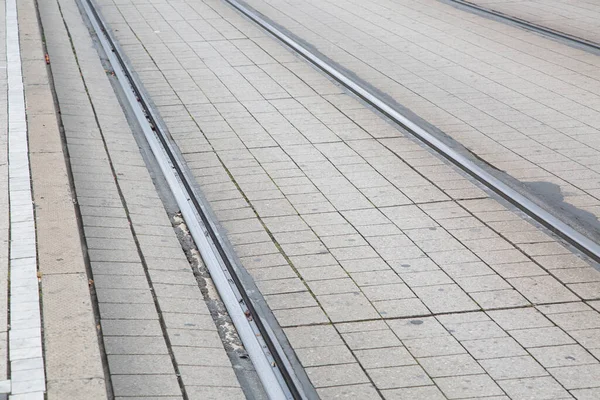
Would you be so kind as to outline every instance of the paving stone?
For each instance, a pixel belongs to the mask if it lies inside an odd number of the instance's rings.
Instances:
[[[306,371],[314,386],[318,388],[336,386],[345,386],[362,383],[369,383],[369,380],[363,371],[357,363],[352,363],[350,364],[346,364],[330,366],[322,366],[306,368]]]
[[[504,330],[499,327],[494,321],[476,321],[475,322],[453,323],[448,323],[444,322],[444,325],[453,336],[459,340],[467,340],[484,339],[506,337],[507,335]]]
[[[414,357],[427,357],[448,355],[465,353],[465,350],[456,339],[449,335],[447,336],[441,336],[429,338],[415,339],[408,339],[403,341],[403,342]]]
[[[417,298],[411,298],[405,299],[379,301],[372,303],[382,317],[387,318],[412,317],[426,316],[431,314],[425,305]]]
[[[592,388],[588,389],[581,389],[571,390],[570,392],[574,395],[577,400],[593,400],[599,397],[600,395],[600,388]]]
[[[534,277],[525,277],[508,279],[508,282],[512,285],[531,302],[535,304],[576,301],[579,299],[564,286],[554,278],[550,276],[536,276]]]
[[[108,362],[111,374],[123,375],[156,374],[169,374],[173,373],[174,369],[169,355],[107,355]]]
[[[467,341],[462,341],[461,344],[478,360],[483,359],[503,357],[509,357],[527,355],[524,349],[512,338],[494,338],[490,339],[486,339]]]
[[[529,351],[545,368],[556,367],[560,367],[573,365],[590,364],[594,364],[598,361],[582,347],[574,344],[572,345],[553,346],[545,347],[541,347],[529,349]]]
[[[300,361],[304,367],[309,367],[336,364],[346,364],[356,362],[352,354],[346,346],[334,346],[326,347],[322,346],[320,347],[306,348],[298,349],[296,353]]]
[[[318,296],[317,299],[329,317],[333,322],[352,321],[377,318],[378,314],[368,301],[365,296],[357,292],[350,293],[325,295]]]
[[[363,399],[376,398],[379,396],[376,389],[370,384],[358,384],[354,385],[351,385],[321,388],[317,390],[319,395],[322,400],[337,400],[350,399],[365,398]]]
[[[452,284],[453,282],[444,271],[439,270],[437,271],[429,271],[410,273],[400,273],[402,280],[408,284],[412,288],[422,286],[432,286],[437,285]]]
[[[504,329],[508,330],[517,329],[548,327],[553,325],[550,321],[539,312],[532,308],[525,308],[523,309],[505,310],[491,311],[487,313],[490,317]]]
[[[456,399],[470,397],[486,397],[498,395],[502,395],[504,393],[488,375],[467,375],[466,376],[435,378],[434,380],[436,384],[449,399]]]
[[[162,336],[162,331],[158,319],[152,320],[105,320],[101,321],[102,333],[106,336]]]
[[[320,307],[306,307],[302,308],[298,308],[281,310],[275,310],[274,314],[282,327],[327,323],[329,322],[329,320]]]
[[[567,366],[547,369],[567,390],[594,387],[600,387],[600,363],[594,363],[596,364],[591,364],[575,366]]]
[[[430,377],[434,378],[451,376],[470,375],[481,374],[485,372],[477,362],[468,354],[460,354],[456,355],[446,355],[440,356],[419,358],[419,364],[423,367]]]
[[[471,293],[470,295],[479,305],[482,309],[489,310],[507,308],[525,307],[531,305],[531,303],[517,291],[512,289],[506,290],[499,290]]]
[[[550,319],[561,328],[568,331],[572,330],[600,328],[600,314],[594,311],[590,311],[588,312],[570,312],[554,314],[546,314]]]
[[[510,335],[517,340],[524,348],[547,346],[555,346],[575,343],[573,339],[558,327],[546,327],[542,328],[525,329],[510,331]]]
[[[99,303],[114,303],[137,304],[154,304],[154,300],[149,289],[96,289],[96,293]]]
[[[570,284],[566,286],[583,299],[587,300],[591,300],[598,299],[598,293],[600,286],[600,282],[590,282],[586,283],[582,283]]]
[[[183,329],[174,329],[172,328],[167,330],[172,346],[188,346],[218,348],[222,348],[222,343],[217,331],[206,331]]]
[[[388,284],[365,287],[361,288],[366,297],[371,301],[393,300],[410,298],[415,296],[406,285],[402,283],[394,283],[392,284]]]
[[[378,348],[384,348],[401,346],[402,345],[400,341],[390,330],[368,330],[370,331],[358,332],[354,332],[342,333],[342,336],[351,350],[356,350]]]
[[[420,387],[413,387],[394,389],[386,390],[382,391],[385,399],[398,400],[445,400],[446,398],[439,389],[435,386],[422,386]]]
[[[194,366],[184,365],[179,367],[180,373],[186,384],[194,386],[212,386],[235,387],[239,387],[239,383],[231,366],[224,367],[214,366]]]
[[[309,268],[302,268],[297,270],[305,281],[314,281],[331,279],[342,278],[347,278],[348,276],[347,272],[343,268],[338,265],[333,265],[329,266],[324,266]],[[356,285],[354,285],[357,291]]]
[[[113,354],[122,355],[142,354],[153,355],[168,354],[165,342],[162,336],[160,337],[124,337],[113,336],[104,338],[105,348],[107,355]]]
[[[522,356],[520,357],[514,357],[480,360],[480,364],[484,367],[487,372],[494,380],[524,378],[549,375],[540,364],[538,364],[531,356]]]
[[[352,279],[348,278],[343,278],[339,279],[335,279],[317,280],[307,282],[311,292],[317,296],[322,295],[332,294],[347,293],[357,293],[360,289],[356,285]]]
[[[129,397],[136,396],[146,397],[155,396],[176,396],[181,394],[177,380],[174,375],[116,375],[112,377],[113,389],[116,396],[125,396]]]
[[[600,348],[600,339],[599,332],[600,334],[600,329],[585,329],[583,330],[575,330],[569,331],[570,335],[587,349],[594,348]]]
[[[496,275],[486,275],[482,276],[470,277],[455,278],[456,282],[468,293],[500,290],[505,290],[511,288],[500,276]]]
[[[269,296],[265,296],[265,298],[269,303],[272,310],[284,309],[291,308],[306,307],[317,306],[316,300],[313,297],[308,291],[304,292],[288,293]]]
[[[412,365],[408,366],[404,366],[368,369],[367,372],[377,387],[381,389],[388,389],[405,387],[422,386],[433,384],[431,380],[420,366]]]
[[[137,304],[103,303],[99,303],[100,314],[103,319],[132,319],[136,320],[141,319],[157,319],[158,317],[154,304]]]
[[[336,329],[342,334],[346,333],[359,332],[364,332],[382,330],[388,330],[388,326],[385,321],[381,320],[371,320],[373,321],[350,322],[344,323],[340,323],[335,325]]]
[[[381,271],[377,271],[355,272],[350,273],[351,278],[361,287],[368,286],[380,285],[385,284],[402,283],[402,280],[398,276],[393,270]]]
[[[289,341],[293,348],[312,348],[317,344],[321,346],[332,346],[343,345],[344,343],[334,327],[330,325],[326,325],[324,326],[310,326],[296,327],[285,329],[285,333]]]
[[[208,315],[210,312],[207,307],[203,304],[195,301],[189,301],[188,299],[172,298],[160,298],[159,300],[160,302],[161,312],[167,314],[167,313],[194,314]]]
[[[569,394],[556,380],[551,377],[536,377],[534,378],[529,378],[511,379],[499,381],[498,383],[511,399],[521,400],[532,399],[565,399],[569,398]]]
[[[418,287],[413,289],[417,295],[430,310],[435,313],[465,311],[472,311],[480,309],[458,286],[454,284],[448,285],[439,285],[423,287]]]
[[[231,362],[223,348],[191,347],[193,346],[173,346],[172,350],[178,365],[205,366],[214,366],[227,367],[231,366]]]
[[[409,352],[403,347],[391,347],[387,348],[379,348],[353,351],[362,367],[366,369],[408,365],[416,364],[416,362]]]
[[[391,320],[387,321],[388,324],[393,331],[401,340],[410,339],[415,339],[442,336],[446,336],[448,333],[440,323],[435,319],[431,317],[427,317],[425,318],[407,319]]]

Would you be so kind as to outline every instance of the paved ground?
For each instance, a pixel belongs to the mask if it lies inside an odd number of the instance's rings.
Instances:
[[[600,142],[597,128],[600,122],[598,90],[598,57],[517,28],[468,13],[438,1],[380,0],[367,3],[353,0],[303,1],[271,0],[249,0],[249,4],[376,88],[382,91],[494,166],[525,183],[562,212],[575,215],[596,225],[590,232],[598,231],[597,219],[600,214]]]
[[[322,399],[567,399],[590,400],[600,398],[600,274],[594,265],[466,177],[344,91],[219,0],[98,0],[102,13],[183,154],[243,266],[249,271]],[[27,360],[28,341],[7,343],[7,300],[12,308],[21,292],[8,251],[11,230],[13,250],[32,243],[15,241],[16,211],[8,215],[7,115],[0,106],[0,200],[0,272],[0,361],[0,400],[10,378],[13,400],[20,400],[46,383],[48,399],[144,399],[148,400],[261,398],[246,382],[254,376],[225,318],[214,311],[219,302],[201,276],[202,264],[187,256],[175,231],[172,205],[112,86],[113,76],[103,63],[75,0],[18,0],[21,47],[37,243],[37,283],[41,284],[41,317],[31,318],[25,309],[11,309],[11,318],[43,327],[45,378],[12,366],[9,376],[7,354]],[[251,3],[343,64],[347,62],[375,86],[384,85],[409,108],[462,141],[488,150],[481,153],[518,177],[555,183],[570,194],[568,201],[596,215],[597,133],[593,131],[598,58],[431,1],[348,3],[340,1]],[[543,101],[565,102],[573,97],[561,118],[543,108]],[[540,74],[528,71],[533,87],[513,78],[535,60]],[[469,88],[452,74],[483,74]],[[442,109],[461,100],[461,120]],[[279,7],[303,20],[301,25],[279,14]],[[444,68],[426,68],[425,59],[443,61]],[[534,140],[554,145],[525,152]],[[396,36],[374,41],[384,27]],[[509,99],[522,108],[502,108],[498,102]],[[65,136],[69,170],[65,164],[60,127]],[[0,87],[7,87],[6,69],[0,67]],[[376,69],[398,72],[393,82]],[[0,41],[0,62],[6,64],[4,40]],[[6,299],[10,266],[13,289]],[[339,57],[342,48],[359,58]],[[14,190],[30,189],[11,180]],[[370,68],[359,60],[369,53]],[[527,88],[527,100],[514,87]],[[531,123],[531,112],[545,125]],[[385,10],[390,19],[376,16]]]
[[[469,0],[469,2],[481,6],[546,27],[600,44],[600,4],[594,1],[578,0],[566,2],[555,0],[546,1],[524,0]]]
[[[597,398],[600,388],[598,289],[600,285],[600,273],[532,223],[492,197],[308,66],[221,1],[154,1],[150,3],[101,0],[102,11],[194,173],[241,260],[253,276],[322,398],[457,399]],[[596,62],[588,54],[575,54],[586,62]],[[481,19],[482,30],[493,36],[485,24],[493,24]],[[434,74],[416,61],[412,67]],[[423,34],[413,33],[412,40],[420,42]],[[318,32],[333,39],[329,29]],[[592,195],[578,192],[577,199]],[[433,110],[424,117],[436,118]],[[340,27],[328,19],[328,26]]]

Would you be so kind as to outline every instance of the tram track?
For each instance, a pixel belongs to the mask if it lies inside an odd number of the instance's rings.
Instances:
[[[239,267],[227,248],[202,196],[198,194],[194,186],[194,180],[175,144],[160,123],[156,114],[129,66],[92,0],[81,0],[80,4],[89,20],[113,70],[115,76],[123,91],[125,99],[139,125],[187,225],[190,233],[199,251],[231,319],[260,379],[268,398],[272,400],[289,399],[297,400],[318,398],[303,371],[294,368],[267,319],[255,304],[238,273]]]
[[[522,193],[492,174],[484,167],[479,165],[467,155],[449,145],[420,125],[393,104],[366,85],[360,82],[344,70],[310,49],[300,41],[296,39],[248,5],[238,0],[224,0],[246,17],[254,22],[296,53],[372,107],[406,130],[414,137],[492,191],[512,204],[555,234],[595,261],[600,263],[600,245]]]
[[[520,27],[524,29],[538,33],[552,38],[556,40],[565,41],[575,47],[584,49],[598,54],[600,51],[600,44],[592,41],[544,26],[502,12],[478,5],[468,1],[462,0],[442,0],[445,2],[464,9],[476,12],[480,15],[491,17]]]

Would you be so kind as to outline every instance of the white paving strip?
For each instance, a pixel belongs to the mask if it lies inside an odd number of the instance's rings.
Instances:
[[[6,32],[8,95],[8,124],[10,224],[10,311],[9,356],[11,368],[11,399],[44,399],[45,377],[42,350],[41,321],[39,298],[39,289],[37,273],[36,238],[30,178],[23,80],[22,75],[16,0],[7,0],[6,5]]]

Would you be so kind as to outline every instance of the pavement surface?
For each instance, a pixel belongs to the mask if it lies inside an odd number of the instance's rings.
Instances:
[[[574,321],[597,321],[598,271],[515,211],[497,200],[342,90],[221,1],[136,3],[99,1],[103,15],[185,157],[246,269],[250,272],[322,398],[531,398],[534,392],[550,398],[595,397],[599,368],[594,345],[574,338],[580,328],[595,336],[597,325],[583,326]],[[570,354],[572,349],[590,357],[584,360]],[[574,381],[584,369],[589,379]]]
[[[485,399],[490,400],[563,399],[594,400],[600,398],[600,273],[596,265],[485,189],[344,90],[220,0],[96,0],[100,12],[192,172],[239,261],[259,289],[289,347],[321,399]],[[38,316],[10,308],[18,304],[13,269],[20,265],[9,252],[19,226],[6,200],[0,203],[0,333],[0,393],[15,399],[71,399],[262,399],[255,374],[212,288],[201,259],[194,252],[181,219],[127,108],[108,64],[75,0],[22,0],[18,14],[32,189],[26,184],[16,187],[31,194],[35,209],[37,268],[27,286],[41,287]],[[375,0],[371,2],[251,0],[250,4],[456,140],[516,178],[558,186],[566,204],[595,216],[600,214],[598,185],[596,87],[598,56],[429,0],[421,2]],[[9,315],[42,328],[44,377],[14,369],[13,325],[6,324]],[[11,197],[9,167],[21,166],[3,159],[11,133],[6,107],[0,107],[0,196]],[[0,86],[9,90],[14,81],[0,68]],[[561,116],[545,102],[568,105]],[[0,45],[0,62],[5,63],[6,48]],[[0,98],[11,109],[10,96]]]
[[[579,0],[566,2],[553,0],[547,1],[515,0],[472,0],[468,2],[545,27],[596,43],[600,43],[600,4],[594,1]]]

